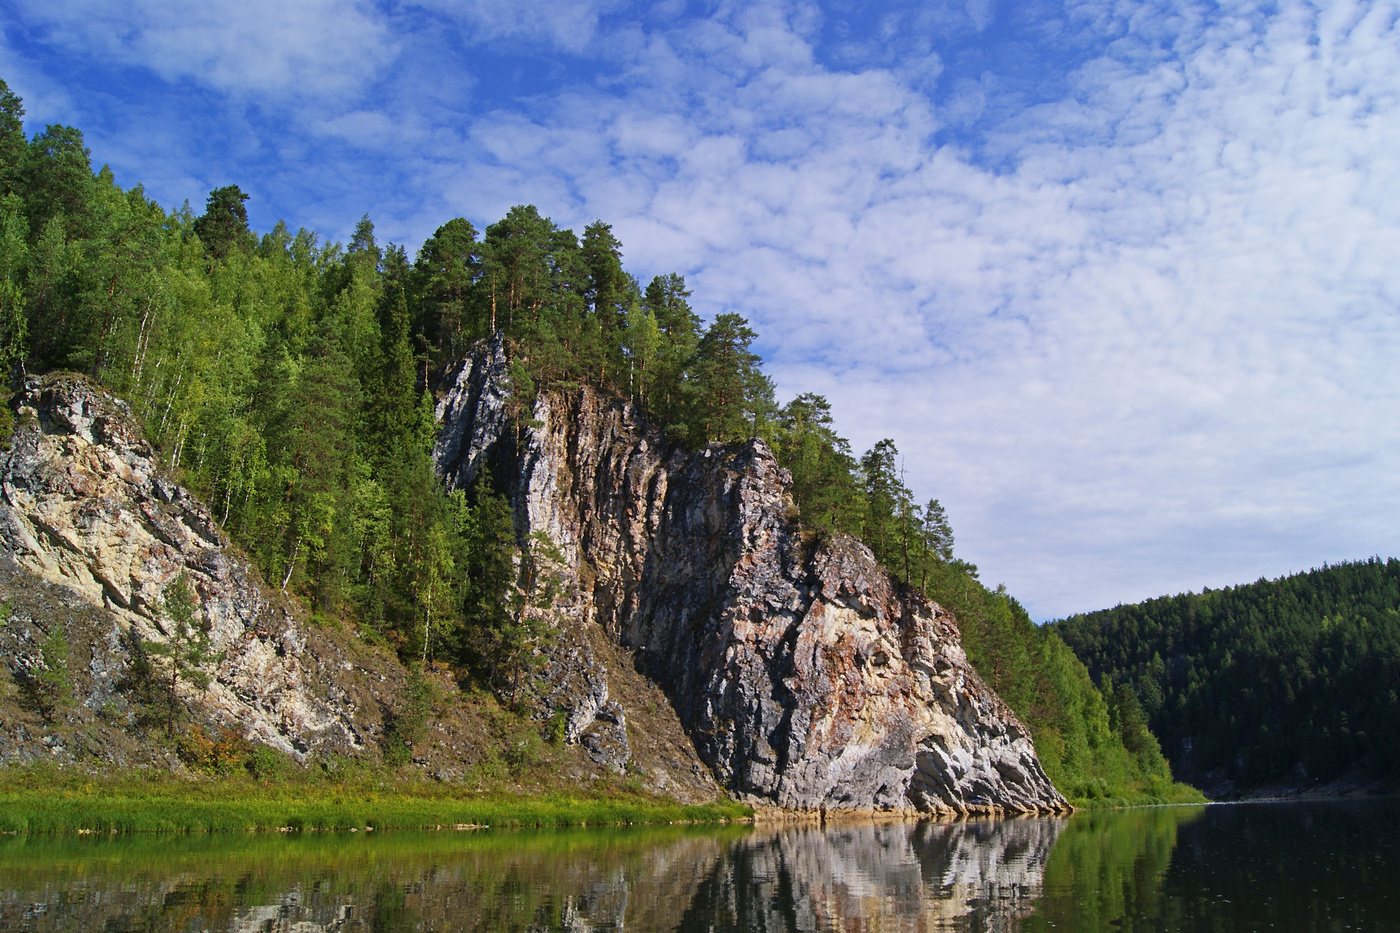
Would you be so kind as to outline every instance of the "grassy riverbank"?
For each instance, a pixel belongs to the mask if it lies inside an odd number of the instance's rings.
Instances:
[[[166,774],[143,773],[119,776],[93,776],[68,769],[28,768],[0,770],[0,831],[40,833],[225,832],[232,831],[410,829],[468,827],[547,827],[677,823],[711,823],[747,819],[753,811],[729,800],[691,806],[627,789],[606,788],[596,791],[476,792],[457,786],[402,779],[388,772],[359,773],[339,782],[321,777],[264,782],[241,776],[185,778]]]
[[[1111,788],[1102,785],[1074,788],[1066,796],[1074,807],[1081,810],[1108,810],[1135,807],[1192,804],[1202,804],[1207,802],[1205,795],[1196,788],[1183,783],[1160,779],[1145,785]]]

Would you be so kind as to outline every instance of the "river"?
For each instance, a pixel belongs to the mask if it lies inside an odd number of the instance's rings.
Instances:
[[[1400,929],[1400,802],[1340,801],[1155,808],[1077,814],[1071,818],[816,828],[680,827],[519,832],[326,833],[201,836],[0,838],[0,930],[187,931],[602,931],[939,931],[1327,931]]]

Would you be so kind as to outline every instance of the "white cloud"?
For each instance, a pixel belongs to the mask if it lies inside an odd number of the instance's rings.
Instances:
[[[1181,50],[1148,67],[1106,56],[1079,69],[1072,99],[1024,113],[1001,144],[1019,160],[1014,172],[998,175],[927,143],[935,121],[920,97],[880,71],[844,76],[821,70],[767,19],[761,35],[708,23],[698,38],[671,37],[692,51],[676,84],[640,88],[617,119],[603,105],[566,121],[609,139],[610,154],[569,175],[575,214],[609,216],[642,267],[689,269],[704,308],[738,307],[757,321],[785,390],[826,390],[861,446],[889,433],[900,440],[915,484],[948,500],[967,554],[1046,615],[1192,586],[1232,582],[1395,547],[1400,485],[1383,466],[1400,454],[1400,394],[1388,373],[1400,340],[1391,244],[1400,239],[1394,199],[1379,195],[1395,177],[1399,112],[1390,91],[1400,64],[1386,9],[1373,8],[1334,27],[1290,5],[1273,18],[1226,14],[1177,40]],[[636,147],[631,128],[660,121],[689,148],[680,158]],[[1144,35],[1167,35],[1187,19],[1172,11],[1134,25]],[[641,192],[628,216],[609,192],[619,178]],[[537,119],[541,141],[565,132],[553,113]],[[675,159],[675,169],[658,175],[657,160]]]
[[[47,41],[80,53],[148,68],[170,81],[187,80],[225,92],[300,96],[344,94],[356,90],[394,58],[395,46],[386,20],[369,3],[358,0],[250,0],[191,4],[177,0],[148,0],[119,4],[90,0],[17,0],[21,16],[30,27],[43,29]]]
[[[297,44],[290,25],[271,44],[270,69],[310,88],[358,87],[342,106],[301,127],[281,127],[301,155],[285,174],[299,174],[313,152],[323,175],[293,223],[373,212],[386,238],[419,240],[454,212],[489,222],[523,201],[575,228],[598,216],[614,224],[634,272],[685,272],[702,311],[739,310],[754,320],[783,392],[824,391],[858,448],[893,435],[904,452],[912,485],[948,504],[963,553],[1043,616],[1304,568],[1328,560],[1400,551],[1400,383],[1390,374],[1400,346],[1400,200],[1400,53],[1396,2],[1308,5],[1075,3],[1056,28],[1082,30],[1100,49],[1067,77],[1065,99],[1008,112],[994,72],[963,72],[929,52],[876,66],[852,39],[842,72],[820,64],[812,48],[822,16],[810,6],[742,5],[703,19],[664,18],[615,25],[605,5],[470,5],[453,14],[469,42],[532,41],[608,64],[599,75],[484,112],[467,110],[455,88],[477,80],[444,50],[367,8],[324,2],[312,10],[346,12],[349,26],[332,49]],[[45,19],[58,37],[105,21],[117,39],[61,38],[122,60],[157,61],[171,79],[225,73],[218,88],[256,88],[245,13],[202,13],[209,30],[182,44],[172,8],[145,6],[131,22],[70,5]],[[996,32],[1010,5],[966,3],[930,11],[937,20]],[[947,125],[974,126],[977,152],[932,142]],[[924,92],[932,79],[952,84],[951,106],[936,110]],[[365,48],[365,69],[346,64]]]
[[[508,39],[535,43],[542,42],[573,52],[585,51],[595,39],[600,17],[624,4],[605,0],[535,0],[526,4],[513,0],[420,0],[416,5],[445,15],[461,24],[466,39],[474,44]]]

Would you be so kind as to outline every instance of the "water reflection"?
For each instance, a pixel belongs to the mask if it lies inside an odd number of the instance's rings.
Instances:
[[[616,831],[459,835],[386,834],[379,838],[323,835],[294,838],[11,839],[0,845],[0,929],[141,931],[498,930],[1002,930],[1030,911],[1064,820],[1041,819],[959,824],[856,825],[833,828]]]
[[[237,931],[569,930],[792,931],[1182,931],[1386,930],[1400,927],[1400,806],[1395,800],[1148,809],[1075,815],[1072,819],[787,829],[681,828],[524,833],[334,834],[49,839],[0,836],[0,930]]]
[[[676,929],[683,931],[736,930],[754,931],[857,930],[994,930],[1020,915],[1039,892],[1045,866],[1064,819],[1038,819],[972,823],[870,826],[759,832],[735,843],[707,876]]]
[[[1156,928],[1141,925],[1146,919],[1159,917],[1164,879],[1172,860],[1180,828],[1199,819],[1206,811],[1206,807],[1157,807],[1081,814],[1071,820],[1047,863],[1042,893],[1034,913],[1027,915],[1018,928],[1026,931],[1103,930],[1125,931]],[[1228,848],[1228,840],[1220,840]]]

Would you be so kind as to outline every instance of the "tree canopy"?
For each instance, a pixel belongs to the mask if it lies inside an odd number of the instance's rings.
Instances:
[[[1400,766],[1400,568],[1394,558],[1333,565],[1269,581],[1161,598],[1067,618],[1053,626],[1098,678],[1137,697],[1176,769],[1198,783],[1218,786],[1229,780],[1242,789],[1276,781],[1308,785],[1356,772],[1364,776],[1391,776]]]

